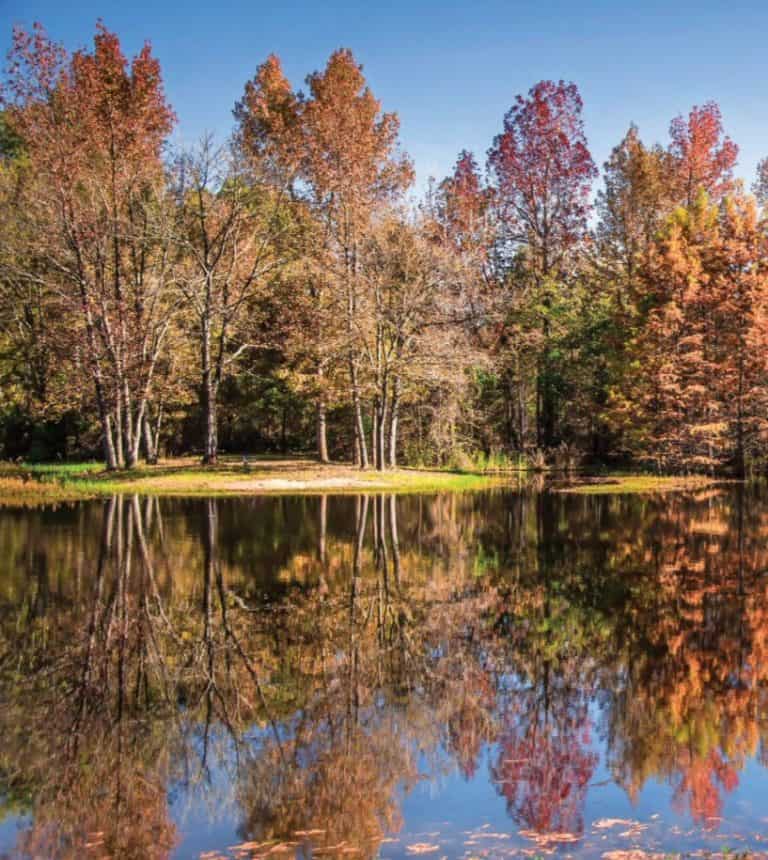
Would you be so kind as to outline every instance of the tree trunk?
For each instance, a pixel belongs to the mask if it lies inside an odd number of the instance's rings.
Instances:
[[[318,457],[321,463],[329,463],[330,459],[328,454],[327,435],[327,418],[326,405],[322,394],[318,400],[317,413],[317,451]]]
[[[96,398],[102,430],[104,454],[106,465],[108,471],[113,471],[117,469],[119,464],[115,447],[111,423],[111,415],[107,405],[100,375],[96,373],[94,378]]]
[[[205,433],[203,463],[207,465],[216,465],[218,454],[217,433],[217,407],[214,387],[209,380],[207,380],[205,390],[205,402],[204,413]]]
[[[204,446],[202,462],[206,465],[214,465],[217,461],[217,438],[216,389],[211,358],[210,327],[210,322],[207,316],[203,319],[202,334],[202,388],[204,431]]]
[[[316,430],[317,454],[321,463],[327,463],[331,461],[328,454],[327,433],[327,412],[326,395],[324,386],[325,370],[323,361],[321,360],[318,365],[317,372],[317,378],[319,394],[317,400],[317,421]]]
[[[376,396],[373,401],[372,410],[371,447],[371,453],[373,468],[379,471],[382,467],[379,455],[379,441],[381,421],[381,410],[379,398]]]
[[[153,465],[157,463],[158,457],[157,448],[153,437],[149,415],[146,410],[143,418],[142,425],[144,444],[147,464]]]
[[[743,408],[743,391],[744,387],[743,356],[739,355],[739,367],[737,397],[737,409],[736,448],[734,462],[734,471],[737,478],[744,478],[746,473],[746,465],[744,431]]]
[[[85,316],[86,330],[88,346],[88,353],[91,365],[97,402],[102,429],[105,458],[107,469],[111,471],[117,469],[120,464],[114,442],[111,424],[111,417],[106,398],[103,377],[99,363],[95,328],[90,307],[88,291],[85,280],[81,280],[79,285],[81,298]]]
[[[388,417],[388,406],[386,388],[382,393],[379,409],[378,436],[377,437],[377,467],[382,470],[387,468],[387,448],[386,444]]]
[[[108,471],[113,471],[118,468],[118,464],[112,431],[110,414],[100,403],[101,418],[105,459]]]
[[[133,410],[129,387],[126,379],[123,384],[123,414],[126,464],[127,468],[134,468],[138,459],[138,453],[140,433],[140,423],[136,429],[138,432],[134,434],[133,421]]]
[[[119,468],[124,468],[125,463],[124,452],[124,442],[122,418],[122,412],[119,403],[115,406],[114,425],[114,434],[117,463]]]
[[[389,466],[393,469],[397,467],[397,438],[399,415],[400,386],[399,379],[395,378],[393,385],[393,390],[390,417],[389,441]]]
[[[142,433],[146,411],[146,399],[142,397],[137,410],[135,421],[131,429],[131,433],[128,452],[128,465],[130,469],[138,463],[142,438]],[[130,427],[130,419],[126,424]],[[130,417],[130,410],[128,413]]]
[[[363,469],[367,469],[369,465],[367,443],[365,437],[364,424],[363,419],[357,367],[353,358],[350,358],[350,376],[352,389],[353,405],[354,424],[356,443],[359,450],[359,461],[358,465]]]

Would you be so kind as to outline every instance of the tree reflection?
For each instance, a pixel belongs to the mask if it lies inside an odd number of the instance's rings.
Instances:
[[[402,827],[402,798],[418,781],[457,771],[467,780],[491,778],[515,825],[541,834],[586,832],[585,803],[602,751],[611,776],[634,799],[650,778],[671,784],[676,808],[711,829],[750,758],[766,761],[766,674],[768,670],[768,505],[742,490],[652,499],[563,497],[545,494],[415,497],[371,496],[241,502],[121,498],[51,514],[11,513],[0,521],[0,799],[3,810],[31,816],[16,845],[18,856],[82,857],[89,845],[112,857],[168,857],[179,839],[169,801],[204,799],[212,814],[225,809],[239,819],[241,838],[377,856],[384,838]]]
[[[169,710],[174,704],[162,671],[165,655],[156,638],[162,609],[145,554],[142,521],[155,504],[148,499],[143,511],[138,500],[111,500],[104,506],[103,525],[93,577],[88,583],[77,582],[75,590],[58,603],[58,612],[26,612],[36,601],[32,594],[24,595],[15,607],[3,607],[0,727],[2,735],[2,798],[24,798],[33,806],[33,825],[20,837],[19,856],[81,858],[89,847],[99,847],[111,856],[165,858],[177,840],[168,811],[165,788],[171,772],[167,739],[145,715]]]

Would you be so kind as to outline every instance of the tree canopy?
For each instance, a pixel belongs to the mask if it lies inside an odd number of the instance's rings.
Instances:
[[[273,54],[260,63],[234,106],[232,135],[181,150],[170,142],[176,118],[164,92],[161,66],[148,42],[132,59],[124,55],[118,35],[98,23],[91,48],[69,53],[40,27],[15,31],[2,86],[0,128],[0,457],[66,457],[101,452],[109,468],[132,467],[140,459],[193,451],[212,464],[221,452],[312,451],[324,462],[336,457],[383,470],[399,463],[544,467],[592,462],[652,465],[664,470],[746,470],[763,467],[768,426],[766,161],[761,164],[750,194],[734,176],[739,147],[726,135],[719,106],[709,101],[670,121],[668,142],[647,143],[632,125],[599,173],[590,154],[579,87],[568,81],[540,81],[513,101],[482,163],[462,145],[452,175],[432,181],[422,200],[413,193],[414,166],[400,144],[398,115],[380,104],[351,50],[339,49],[296,90]]]

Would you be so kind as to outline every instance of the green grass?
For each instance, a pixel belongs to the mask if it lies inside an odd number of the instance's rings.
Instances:
[[[402,468],[385,472],[361,471],[345,464],[323,465],[311,459],[250,458],[245,468],[240,459],[231,457],[214,467],[204,467],[194,458],[181,458],[162,462],[156,466],[145,466],[110,473],[99,462],[31,464],[0,464],[0,504],[33,504],[68,501],[117,494],[184,496],[236,496],[260,494],[307,494],[379,492],[413,493],[422,492],[483,490],[496,487],[518,488],[527,483],[528,477],[522,472],[505,474],[460,470]],[[660,493],[700,489],[715,482],[703,476],[686,477],[618,474],[578,478],[568,484],[557,483],[551,488],[558,492],[587,495]]]
[[[635,494],[648,494],[687,491],[705,488],[721,481],[705,476],[661,476],[632,474],[630,475],[614,475],[596,478],[584,478],[573,485],[555,488],[557,492],[582,495]]]
[[[109,472],[100,463],[0,464],[0,502],[12,503],[72,500],[121,493],[139,493],[144,495],[231,496],[270,493],[353,493],[381,491],[404,493],[446,490],[461,491],[483,489],[508,483],[501,478],[478,474],[406,469],[379,472],[358,470],[343,464],[324,465],[305,459],[250,458],[246,467],[236,458],[226,459],[215,467],[204,467],[191,457],[163,462],[156,466],[141,466],[135,469]]]
[[[35,475],[39,475],[43,476],[48,475],[59,478],[66,476],[76,476],[89,473],[104,471],[104,464],[96,461],[85,461],[87,462],[67,463],[22,463],[21,468],[25,471]]]

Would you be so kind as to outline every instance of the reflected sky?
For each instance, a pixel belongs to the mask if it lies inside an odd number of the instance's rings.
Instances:
[[[502,856],[557,853],[759,851],[768,835],[766,722],[768,659],[768,500],[762,487],[730,487],[662,496],[573,496],[549,492],[218,499],[119,498],[44,509],[0,511],[0,857],[139,858]]]

